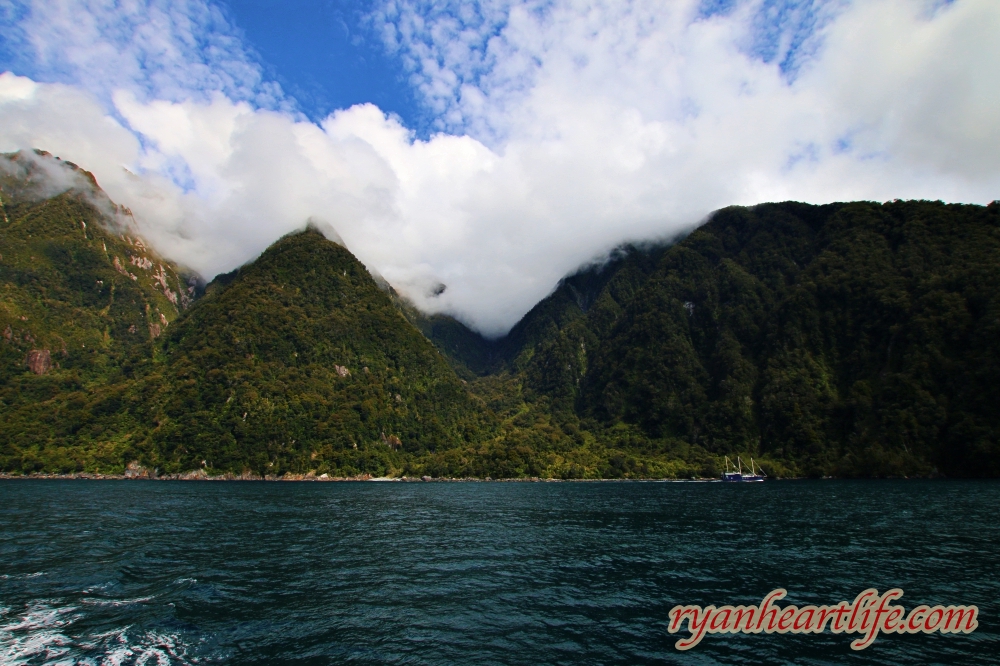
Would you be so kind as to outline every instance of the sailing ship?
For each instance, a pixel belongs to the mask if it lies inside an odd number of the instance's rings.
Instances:
[[[737,464],[733,465],[727,456],[725,459],[726,469],[722,475],[722,480],[728,482],[762,482],[767,476],[763,469],[756,467],[752,457],[750,459],[750,473],[744,473],[742,469],[742,459],[737,455]]]

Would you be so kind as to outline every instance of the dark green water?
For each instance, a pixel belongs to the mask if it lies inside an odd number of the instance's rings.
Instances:
[[[672,662],[700,664],[997,663],[1000,603],[1000,483],[951,481],[808,481],[755,484],[687,483],[236,483],[0,480],[0,663],[174,664],[179,663],[635,664]],[[776,586],[788,589],[787,603],[837,603],[867,588],[902,587],[907,609],[921,603],[977,604],[981,627],[972,635],[882,635],[863,653],[849,650],[850,635],[715,635],[685,654],[672,648],[679,635],[666,633],[666,614],[674,604],[753,604]]]

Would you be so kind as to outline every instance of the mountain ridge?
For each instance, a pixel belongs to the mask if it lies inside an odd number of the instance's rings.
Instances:
[[[155,255],[127,226],[128,210],[114,205],[78,167],[39,154],[7,159],[0,176],[4,220],[0,232],[0,440],[0,473],[122,473],[142,467],[159,474],[257,478],[400,476],[523,478],[679,478],[716,476],[724,455],[752,455],[774,476],[1000,476],[999,422],[992,408],[1000,398],[1000,207],[913,201],[840,203],[817,206],[792,202],[723,208],[683,239],[668,243],[621,246],[603,264],[586,266],[561,280],[505,337],[490,341],[447,315],[423,315],[374,276],[344,247],[310,227],[277,240],[255,260],[200,287],[197,277]],[[79,184],[58,192],[45,190],[43,178],[50,166]]]

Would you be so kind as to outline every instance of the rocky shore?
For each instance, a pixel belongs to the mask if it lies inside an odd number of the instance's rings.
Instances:
[[[368,474],[344,477],[311,474],[285,474],[280,476],[268,475],[263,476],[247,473],[238,475],[227,473],[212,476],[201,470],[196,470],[178,474],[150,474],[140,475],[87,473],[14,475],[0,472],[0,479],[43,480],[47,479],[82,480],[127,480],[180,481],[290,481],[323,482],[363,481],[380,482],[528,482],[559,481],[562,479],[544,479],[536,477],[503,479],[482,478],[418,477],[373,477]]]
[[[262,476],[246,473],[238,475],[230,473],[210,475],[203,470],[196,470],[177,474],[146,474],[142,475],[118,474],[89,473],[85,472],[64,474],[45,474],[13,475],[5,473],[0,473],[0,479],[69,479],[92,480],[144,480],[167,481],[175,480],[186,481],[363,481],[374,480],[371,476],[366,474],[350,477],[331,477],[327,475],[303,474],[287,474],[279,476],[268,475]]]
[[[533,477],[501,478],[495,479],[488,477],[483,478],[469,477],[460,478],[423,476],[377,477],[367,474],[346,477],[330,476],[326,474],[316,475],[313,471],[303,474],[286,473],[282,475],[257,475],[248,471],[238,475],[230,472],[215,475],[211,475],[203,469],[192,470],[184,473],[160,474],[157,469],[150,469],[134,461],[126,467],[124,474],[108,474],[83,472],[63,474],[34,473],[29,475],[11,474],[0,471],[0,479],[68,479],[91,480],[145,480],[168,481],[287,481],[326,482],[363,481],[382,482],[547,482],[570,481],[603,482],[630,481],[718,481],[714,478],[684,479],[560,479]]]
[[[529,482],[585,482],[590,483],[603,482],[707,482],[720,481],[715,478],[678,479],[568,479],[529,477],[503,478],[451,477],[373,477],[367,474],[345,477],[332,477],[327,475],[287,474],[281,476],[244,474],[238,475],[227,473],[211,476],[198,470],[179,474],[169,474],[137,477],[120,474],[80,473],[58,474],[31,474],[27,475],[0,473],[0,480],[126,480],[177,481],[268,481],[291,482],[401,482],[405,483],[420,482],[484,483]]]
[[[425,476],[421,478],[407,477],[374,479],[369,473],[348,477],[333,477],[326,474],[317,475],[313,472],[301,474],[266,475],[262,476],[246,471],[239,475],[228,472],[211,476],[204,468],[180,473],[162,474],[155,468],[148,468],[135,461],[128,464],[123,474],[86,473],[13,475],[0,472],[0,479],[70,479],[93,480],[158,480],[167,481],[171,480],[190,481],[314,481],[318,482],[383,480],[388,481],[422,481],[441,480]]]

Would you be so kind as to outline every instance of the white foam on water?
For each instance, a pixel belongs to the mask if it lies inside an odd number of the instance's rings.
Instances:
[[[103,666],[170,666],[193,663],[186,657],[187,647],[175,634],[164,634],[148,631],[133,631],[132,626],[91,637],[97,641],[89,648],[102,654],[99,663]]]
[[[73,614],[76,609],[70,606],[54,609],[43,602],[30,607],[21,616],[7,620],[11,609],[5,608],[0,615],[6,622],[0,626],[0,663],[7,665],[26,664],[30,662],[50,664],[61,663],[73,663],[55,661],[68,654],[72,641],[60,630],[80,616]]]
[[[85,594],[88,594],[96,592],[100,592],[111,588],[115,586],[115,582],[109,581],[104,583],[93,585],[81,591]]]
[[[130,599],[122,599],[118,600],[114,599],[88,598],[81,599],[83,604],[116,607],[144,603],[153,600],[156,596],[149,596]]]
[[[0,574],[0,580],[13,580],[27,578],[33,578],[45,575],[45,572],[32,572],[34,573],[20,574]]]
[[[76,606],[57,606],[40,600],[18,615],[12,614],[11,607],[0,607],[0,664],[11,666],[42,664],[49,666],[175,666],[193,663],[187,656],[188,647],[178,635],[137,629],[130,625],[101,633],[73,636],[68,627],[83,617]],[[147,602],[150,598],[114,602],[120,604]]]

